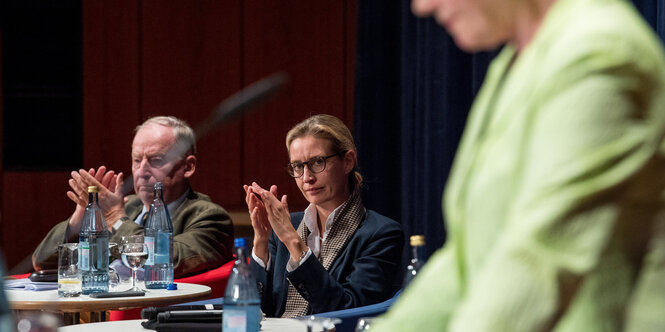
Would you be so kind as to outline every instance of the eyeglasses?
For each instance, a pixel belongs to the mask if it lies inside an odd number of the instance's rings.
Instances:
[[[305,164],[312,173],[319,173],[325,170],[327,158],[328,159],[338,155],[342,154],[346,151],[342,151],[328,156],[320,156],[314,157],[305,162],[294,162],[287,164],[287,171],[291,177],[298,178],[303,176],[304,172]]]

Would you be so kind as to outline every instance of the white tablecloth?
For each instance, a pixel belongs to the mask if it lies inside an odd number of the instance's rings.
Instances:
[[[141,325],[142,320],[128,320],[124,321],[120,321],[96,323],[73,325],[62,327],[58,329],[58,332],[86,332],[90,331],[99,332],[114,332],[118,331],[127,332],[135,332],[139,331],[144,332],[153,330],[144,329]],[[261,331],[266,332],[277,332],[292,331],[296,332],[300,331],[304,332],[307,331],[305,323],[294,319],[272,318],[268,318],[261,322]],[[313,331],[321,332],[322,328],[319,326],[314,326]]]

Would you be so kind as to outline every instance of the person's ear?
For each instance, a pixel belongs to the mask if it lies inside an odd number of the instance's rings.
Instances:
[[[349,174],[354,168],[356,164],[356,154],[355,150],[350,150],[345,153],[343,157],[345,174]]]
[[[196,165],[196,157],[193,155],[188,155],[185,159],[185,169],[184,176],[185,178],[189,178],[195,173]]]

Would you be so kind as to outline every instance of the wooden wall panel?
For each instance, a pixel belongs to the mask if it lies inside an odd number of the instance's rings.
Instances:
[[[218,1],[172,2],[166,5],[161,1],[143,1],[142,40],[142,106],[144,117],[163,114],[174,115],[185,120],[194,127],[208,116],[216,105],[225,98],[242,88],[242,63],[241,32],[242,12],[241,1]],[[242,165],[240,121],[236,121],[202,138],[197,144],[198,164],[192,183],[194,188],[211,196],[217,202],[228,208],[239,208],[243,203],[240,176]]]
[[[44,235],[58,222],[67,219],[73,211],[74,205],[65,194],[69,187],[67,183],[70,174],[66,172],[4,172],[2,176],[2,228],[1,236],[3,253],[8,267],[12,267],[31,254]]]
[[[345,110],[345,51],[344,18],[346,14],[343,1],[308,2],[272,0],[259,2],[249,2],[245,4],[245,40],[244,51],[246,79],[250,81],[276,71],[285,71],[290,75],[291,83],[281,97],[252,114],[246,117],[243,141],[245,146],[244,182],[256,181],[265,187],[275,183],[282,193],[288,194],[290,207],[294,211],[305,207],[306,203],[294,182],[285,172],[285,166],[288,161],[284,140],[287,132],[291,127],[311,114],[326,113],[346,119]]]
[[[141,90],[139,78],[140,72],[138,47],[140,42],[140,35],[138,25],[140,21],[138,2],[133,0],[122,0],[118,1],[83,1],[83,128],[84,138],[83,147],[85,168],[96,167],[104,165],[117,171],[123,171],[128,176],[131,171],[131,143],[134,129],[141,120],[140,106]]]

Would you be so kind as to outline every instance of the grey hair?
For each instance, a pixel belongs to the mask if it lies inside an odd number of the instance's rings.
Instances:
[[[145,120],[142,124],[137,126],[135,130],[135,134],[143,127],[150,124],[154,124],[172,128],[175,139],[175,144],[178,148],[179,154],[181,156],[188,154],[196,155],[196,141],[193,129],[184,121],[173,116],[156,116]]]

